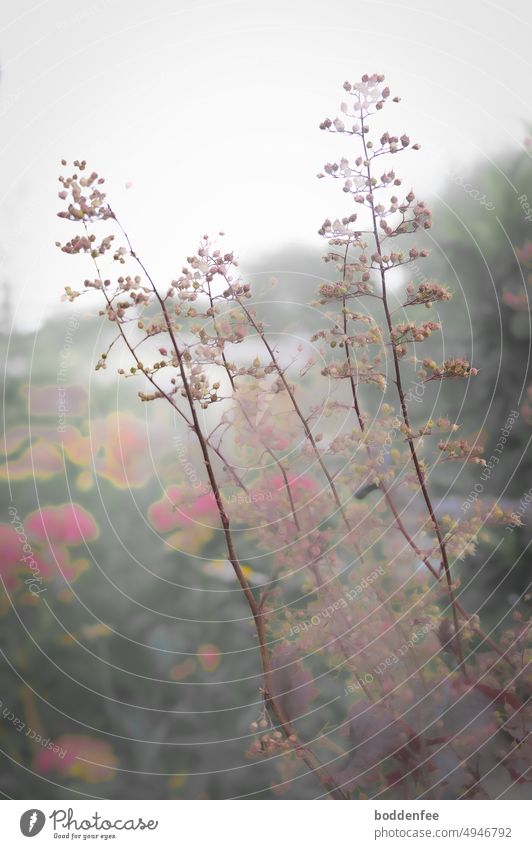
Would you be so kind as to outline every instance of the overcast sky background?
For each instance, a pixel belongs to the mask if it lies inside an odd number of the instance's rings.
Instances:
[[[95,2],[3,0],[0,24],[0,148],[0,237],[1,277],[13,286],[17,326],[30,329],[56,309],[62,289],[91,274],[84,262],[60,253],[53,242],[72,237],[76,229],[56,218],[59,160],[79,157],[108,178],[108,193],[140,251],[163,283],[175,276],[201,233],[226,230],[227,244],[239,253],[247,267],[259,269],[259,259],[288,245],[321,246],[316,231],[324,217],[343,211],[339,187],[314,179],[324,162],[350,152],[348,138],[335,139],[317,129],[320,119],[338,114],[344,79],[356,80],[365,72],[384,72],[393,92],[402,95],[402,105],[387,110],[389,130],[406,131],[423,149],[401,159],[400,170],[428,201],[446,189],[452,167],[467,178],[477,160],[497,160],[505,149],[521,147],[532,112],[529,95],[532,17],[529,1],[517,0],[508,3],[419,0],[392,2],[353,0],[226,0],[217,3],[204,0],[99,0]]]

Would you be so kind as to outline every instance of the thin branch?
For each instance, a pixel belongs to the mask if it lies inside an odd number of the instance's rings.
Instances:
[[[209,482],[214,496],[224,535],[228,556],[253,618],[257,635],[261,660],[264,686],[262,694],[266,706],[271,712],[285,736],[293,745],[294,749],[334,799],[348,799],[348,795],[336,784],[330,775],[326,773],[318,759],[312,751],[297,735],[274,693],[271,661],[268,649],[265,618],[247,580],[236,552],[229,517],[225,509],[218,483],[211,462],[208,444],[200,424],[195,403],[187,376],[182,354],[164,299],[160,295],[146,267],[135,252],[127,235],[112,210],[113,217],[126,239],[131,255],[143,271],[160,306],[168,334],[172,343],[192,419],[192,427],[198,440]],[[135,356],[127,339],[128,350]]]

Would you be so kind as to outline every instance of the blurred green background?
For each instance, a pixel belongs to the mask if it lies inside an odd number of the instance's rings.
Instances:
[[[223,564],[206,516],[204,526],[176,529],[169,546],[147,521],[148,512],[166,487],[184,478],[176,453],[177,424],[159,405],[138,405],[135,386],[116,385],[112,369],[100,376],[92,371],[108,331],[100,321],[86,316],[84,299],[75,313],[67,305],[35,333],[11,332],[9,292],[6,288],[0,342],[6,364],[4,397],[6,462],[2,472],[2,597],[0,601],[0,705],[1,792],[13,798],[225,798],[249,794],[264,798],[276,796],[269,786],[279,780],[271,762],[246,760],[245,753],[252,740],[248,725],[260,715],[258,662],[246,609]],[[480,431],[488,458],[511,411],[519,411],[498,466],[483,484],[485,494],[514,509],[532,484],[530,444],[532,429],[529,286],[526,244],[532,242],[532,227],[521,197],[532,198],[532,161],[526,149],[451,180],[447,193],[435,203],[430,255],[418,273],[449,286],[456,293],[452,302],[441,305],[442,340],[433,343],[435,356],[465,356],[480,370],[475,380],[430,386],[423,409],[437,399],[439,414],[461,421],[461,435],[474,439]],[[313,299],[318,280],[330,272],[316,253],[289,244],[275,254],[258,258],[244,269],[255,286],[257,308],[269,328],[306,337],[320,323],[315,312],[297,306]],[[487,534],[462,568],[469,608],[481,608],[493,628],[528,587],[530,517],[524,514],[522,527],[501,539]],[[479,468],[449,466],[433,483],[439,510],[455,512],[479,479]],[[20,562],[20,539],[14,538],[8,508],[16,509],[33,552],[47,573],[46,592],[33,597],[24,582],[29,573]],[[56,539],[44,539],[39,527],[36,510],[48,511],[57,525]],[[286,793],[301,799],[315,795],[313,781],[299,780]],[[68,409],[63,422],[58,409],[58,374]],[[61,757],[45,745],[49,739],[67,753]]]

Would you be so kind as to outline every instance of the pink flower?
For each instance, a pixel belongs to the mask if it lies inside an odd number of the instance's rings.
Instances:
[[[69,778],[91,783],[110,781],[114,778],[114,769],[118,762],[110,744],[85,735],[64,735],[56,740],[54,748],[46,748],[39,751],[36,758],[36,769],[43,774],[52,773]]]
[[[25,526],[30,535],[36,540],[58,542],[67,545],[78,545],[84,542],[96,539],[99,533],[96,523],[90,513],[79,505],[71,503],[63,505],[46,507],[31,514],[26,519]]]
[[[208,672],[214,672],[219,665],[221,660],[221,654],[218,648],[212,644],[203,644],[198,647],[197,652],[199,661],[204,670]]]

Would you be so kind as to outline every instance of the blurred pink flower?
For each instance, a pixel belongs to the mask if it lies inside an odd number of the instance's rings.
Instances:
[[[54,741],[66,754],[48,749],[40,750],[36,758],[36,769],[43,774],[52,772],[62,776],[91,783],[110,781],[114,778],[114,768],[118,762],[110,744],[85,735],[65,735]]]

